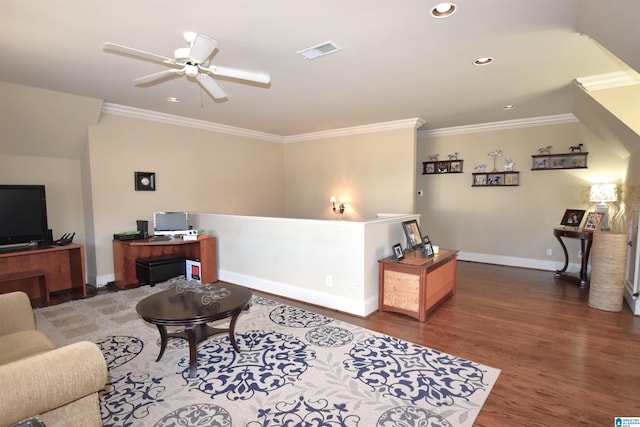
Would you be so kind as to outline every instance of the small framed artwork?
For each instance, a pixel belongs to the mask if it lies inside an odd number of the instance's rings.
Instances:
[[[155,172],[134,172],[135,187],[135,191],[155,191],[156,182],[155,181]]]
[[[425,258],[430,258],[434,256],[434,253],[433,246],[428,236],[423,236],[423,251]]]
[[[399,243],[392,246],[393,255],[395,260],[398,261],[402,260],[404,257],[404,253],[400,243]]]
[[[448,173],[450,172],[449,167],[450,167],[450,163],[448,162],[442,162],[437,164],[437,173]]]
[[[435,172],[435,163],[433,162],[423,162],[423,174],[434,174]]]
[[[567,226],[578,227],[581,223],[585,213],[585,210],[567,209],[565,212],[561,221],[561,225]]]
[[[462,162],[461,160],[459,161],[452,161],[450,164],[450,172],[453,173],[462,173]]]
[[[584,226],[582,231],[595,231],[599,230],[602,221],[604,217],[604,213],[600,212],[589,212]]]
[[[407,240],[407,248],[410,250],[414,250],[419,248],[423,246],[422,235],[419,226],[416,220],[410,220],[402,222],[403,229]]]

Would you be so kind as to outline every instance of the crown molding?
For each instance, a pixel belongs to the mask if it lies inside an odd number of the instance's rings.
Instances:
[[[282,136],[200,120],[110,103],[103,103],[101,113],[182,126],[252,138],[271,142],[290,143],[344,136],[411,128],[416,129],[423,125],[426,121],[419,118],[415,118],[350,127],[288,136]],[[559,115],[504,121],[429,130],[417,131],[417,137],[421,138],[446,135],[466,134],[478,132],[560,124],[573,123],[578,121],[573,114]]]
[[[206,121],[193,119],[180,116],[163,113],[131,107],[110,103],[103,103],[102,113],[125,117],[176,125],[217,132],[259,139],[274,142],[283,142],[283,138],[277,135],[250,130]]]
[[[492,131],[541,126],[545,126],[578,122],[577,118],[571,113],[566,114],[545,116],[523,119],[518,119],[505,121],[493,122],[430,130],[418,131],[418,138],[424,138],[436,136],[458,135],[463,134]]]
[[[591,76],[581,77],[575,79],[575,83],[580,87],[589,92],[591,91],[607,89],[632,85],[640,83],[640,79],[631,75],[632,74],[622,71],[618,72],[615,72]]]
[[[261,132],[200,120],[148,110],[111,103],[103,103],[102,113],[169,124],[182,126],[217,132],[249,137],[273,142],[290,143],[325,138],[389,130],[420,127],[426,122],[420,118],[416,118],[351,127],[289,136],[282,136]]]
[[[416,129],[426,122],[422,119],[418,118],[411,118],[413,119],[408,119],[357,126],[309,133],[295,135],[283,137],[283,142],[288,143],[298,142],[336,137],[346,136],[359,134],[411,128]]]

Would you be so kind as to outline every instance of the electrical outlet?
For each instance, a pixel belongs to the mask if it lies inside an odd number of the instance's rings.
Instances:
[[[551,248],[547,248],[546,253],[547,256],[552,256],[552,250]]]
[[[332,285],[332,276],[330,275],[326,275],[326,286],[331,287]]]

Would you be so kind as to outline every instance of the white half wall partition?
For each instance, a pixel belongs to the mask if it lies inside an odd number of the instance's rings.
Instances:
[[[363,222],[262,217],[194,213],[189,216],[191,225],[218,239],[218,264],[220,280],[245,286],[258,290],[360,316],[367,316],[378,309],[378,260],[391,255],[392,244],[405,242],[401,221],[419,219],[420,215],[379,214],[377,219]]]

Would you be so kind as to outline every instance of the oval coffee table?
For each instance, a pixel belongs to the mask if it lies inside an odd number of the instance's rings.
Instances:
[[[236,352],[240,352],[235,339],[234,329],[239,314],[244,310],[249,308],[249,304],[252,294],[250,290],[241,286],[219,282],[201,285],[196,282],[180,282],[170,288],[145,298],[137,304],[136,311],[144,320],[157,326],[161,337],[161,347],[156,363],[160,360],[165,351],[168,338],[180,338],[188,340],[189,344],[190,364],[190,378],[196,377],[197,365],[197,344],[213,335],[228,332],[231,343]],[[210,327],[207,323],[223,319],[231,317],[229,328],[218,328]],[[167,326],[183,326],[184,330],[173,332],[167,332]]]

